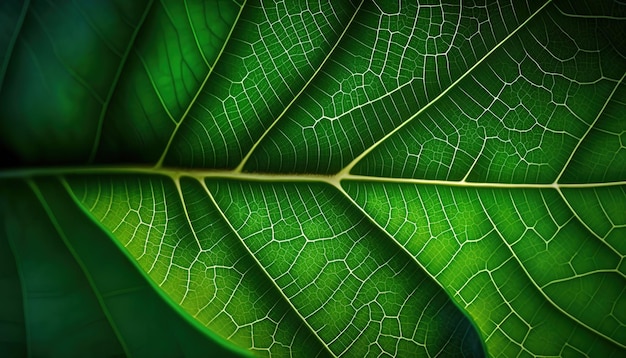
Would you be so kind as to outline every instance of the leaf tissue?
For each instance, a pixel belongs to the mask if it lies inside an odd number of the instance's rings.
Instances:
[[[626,6],[619,0],[344,1],[164,0],[5,0],[0,5],[0,351],[7,356],[132,356],[136,357],[209,356],[570,356],[618,357],[626,354]]]

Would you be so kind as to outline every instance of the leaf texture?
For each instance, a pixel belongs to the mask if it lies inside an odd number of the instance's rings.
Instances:
[[[626,5],[618,1],[478,1],[474,2],[344,1],[291,2],[231,1],[9,1],[0,6],[0,129],[3,170],[0,174],[0,286],[5,293],[0,304],[0,347],[11,356],[205,356],[209,355],[342,356],[622,356],[626,350],[626,29]]]

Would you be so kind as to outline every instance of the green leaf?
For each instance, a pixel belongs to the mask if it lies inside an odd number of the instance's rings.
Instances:
[[[362,1],[291,2],[231,1],[9,1],[0,4],[0,200],[0,350],[10,356],[184,356],[265,355],[288,356],[623,356],[626,351],[626,6],[618,1],[496,1],[469,3]]]

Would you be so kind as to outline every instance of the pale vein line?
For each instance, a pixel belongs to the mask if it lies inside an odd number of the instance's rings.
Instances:
[[[561,198],[572,214],[591,234],[600,240],[612,251],[618,256],[622,259],[626,258],[626,255],[623,254],[615,247],[606,240],[612,229],[606,234],[602,237],[596,230],[592,229],[589,225],[579,214],[574,208],[561,189],[562,188],[556,188],[557,191]],[[600,207],[602,204],[600,201]]]
[[[342,32],[329,52],[315,71],[310,77],[308,81],[304,84],[300,90],[286,106],[283,110],[259,138],[254,144],[239,164],[234,170],[236,172],[241,172],[250,157],[257,147],[268,134],[271,131],[284,115],[296,101],[309,85],[316,77],[335,50],[350,27],[359,12],[364,1],[362,0],[361,1],[355,10],[352,16],[344,27]]]
[[[331,356],[336,357],[336,355],[330,349],[318,334],[318,333],[301,314],[299,310],[295,307],[265,268],[253,253],[248,247],[236,228],[234,228],[232,224],[223,211],[208,188],[202,177],[196,178],[204,189],[209,198],[219,213],[221,217],[231,230],[238,238],[248,254],[254,261],[263,273],[276,289],[284,300],[289,305],[291,309],[301,320],[308,328],[321,344],[330,354]]]
[[[549,0],[530,16],[512,32],[496,45],[461,76],[436,97],[421,108],[417,112],[376,142],[367,148],[358,156],[343,168],[339,173],[342,174],[348,174],[356,164],[366,156],[374,149],[384,142],[390,137],[396,133],[434,104],[454,88],[480,65],[492,54],[497,50],[512,37],[518,33],[529,22],[552,2],[552,0]]]
[[[566,283],[579,278],[584,277],[593,276],[599,274],[621,274],[622,278],[625,275],[615,269],[600,269],[581,273],[575,273],[575,275],[570,277],[565,277],[557,279],[552,280],[548,282],[540,287],[542,290],[549,286],[560,283],[566,282]]]
[[[242,13],[246,3],[246,1],[244,1],[240,8],[231,28],[217,56],[200,86],[181,117],[177,123],[159,159],[154,167],[157,168],[161,168],[165,158],[168,153],[173,140],[182,124],[187,117],[188,114],[196,102],[200,94],[203,90],[217,63],[220,59],[234,31]]]
[[[192,233],[198,246],[200,252],[202,252],[203,248],[198,238],[189,214],[187,208],[183,194],[179,176],[175,177],[172,177],[173,180],[176,188],[179,195],[184,212],[186,218]]]
[[[517,262],[519,266],[523,271],[529,280],[539,293],[556,309],[564,315],[588,330],[622,348],[626,348],[626,344],[620,342],[581,321],[565,310],[558,304],[553,301],[550,296],[547,295],[537,283],[531,274],[527,270],[522,261],[517,255],[511,245],[506,241],[505,236],[501,233],[496,224],[491,217],[483,202],[479,194],[478,200],[482,208],[493,228],[510,252],[512,256]]]
[[[626,20],[626,17],[622,17],[609,15],[600,15],[596,14],[592,15],[585,15],[579,14],[569,13],[563,10],[562,10],[560,6],[556,5],[556,9],[563,15],[567,17],[573,18],[590,19],[619,20]]]
[[[333,176],[316,174],[284,174],[237,172],[230,170],[219,170],[215,169],[201,170],[131,166],[97,166],[95,167],[56,167],[15,169],[0,171],[0,179],[17,178],[25,178],[42,176],[61,175],[122,174],[146,174],[159,175],[174,178],[181,176],[187,176],[197,178],[216,178],[263,182],[322,182],[336,186],[343,181],[393,183],[445,186],[472,188],[498,188],[521,189],[575,189],[609,187],[626,185],[626,181],[579,183],[551,183],[547,184],[537,183],[517,183],[450,181],[440,180],[386,177],[346,174],[338,174]]]
[[[608,187],[615,186],[626,185],[626,181],[604,182],[580,183],[516,183],[486,182],[452,181],[424,179],[381,177],[360,175],[345,174],[347,175],[340,176],[341,180],[351,180],[355,181],[393,183],[415,184],[426,185],[449,186],[472,188],[493,188],[530,189],[541,189],[578,188],[576,189],[587,188]]]

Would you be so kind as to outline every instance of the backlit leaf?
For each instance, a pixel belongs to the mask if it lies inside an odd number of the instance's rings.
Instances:
[[[626,5],[618,1],[495,1],[453,2],[365,1],[274,2],[213,0],[161,1],[7,1],[0,4],[0,218],[0,350],[10,356],[214,356],[235,355],[317,356],[622,356],[626,350]]]

